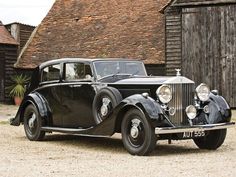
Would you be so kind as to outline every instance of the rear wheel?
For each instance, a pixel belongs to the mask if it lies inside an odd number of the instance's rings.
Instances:
[[[24,127],[25,133],[28,139],[32,141],[36,141],[44,139],[45,133],[44,131],[41,131],[41,126],[42,128],[43,123],[42,119],[36,107],[32,105],[28,105],[25,110],[24,115]]]
[[[122,122],[121,127],[122,139],[124,146],[129,153],[133,155],[147,155],[155,148],[156,142],[156,136],[154,132],[154,129],[150,124],[143,113],[140,110],[136,109],[130,109],[126,114]]]
[[[219,130],[209,131],[207,136],[199,138],[193,139],[195,144],[201,149],[204,149],[215,150],[220,147],[223,143],[225,139],[227,132],[227,130],[225,129],[221,129],[223,130]]]

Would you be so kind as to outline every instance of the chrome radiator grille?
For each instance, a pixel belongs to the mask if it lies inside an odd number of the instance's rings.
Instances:
[[[194,92],[194,84],[190,83],[186,84],[167,84],[171,87],[173,95],[171,102],[169,103],[169,107],[173,107],[177,110],[176,111],[175,115],[171,116],[170,115],[170,120],[174,125],[178,126],[185,125],[189,125],[187,116],[185,112],[186,107],[193,104]]]

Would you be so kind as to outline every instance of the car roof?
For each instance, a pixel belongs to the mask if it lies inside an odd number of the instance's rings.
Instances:
[[[45,62],[41,64],[40,65],[39,67],[40,69],[50,65],[62,63],[69,62],[79,62],[79,61],[91,63],[97,61],[142,61],[138,59],[133,59],[117,58],[93,58],[95,59],[89,58],[61,58],[59,59],[55,59]]]

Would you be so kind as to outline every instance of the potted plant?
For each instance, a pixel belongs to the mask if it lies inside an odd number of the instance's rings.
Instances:
[[[16,75],[11,77],[12,82],[13,80],[13,86],[12,84],[9,88],[10,91],[9,94],[13,99],[14,97],[14,101],[16,105],[20,105],[24,96],[26,89],[26,87],[25,87],[29,80],[30,79],[26,76],[21,74],[22,75]]]

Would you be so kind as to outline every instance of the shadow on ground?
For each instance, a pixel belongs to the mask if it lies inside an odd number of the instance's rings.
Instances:
[[[89,149],[96,149],[96,151],[110,152],[115,153],[123,154],[127,154],[128,152],[124,149],[122,141],[120,138],[98,137],[91,137],[72,135],[54,134],[56,135],[47,135],[43,142],[60,144],[60,146],[74,146]],[[184,154],[203,153],[207,153],[212,152],[214,151],[202,150],[201,150],[194,146],[191,146],[191,142],[186,143],[185,144],[183,140],[183,144],[169,144],[171,145],[165,144],[161,144],[157,143],[155,150],[149,155],[154,156],[164,156],[171,155]]]

